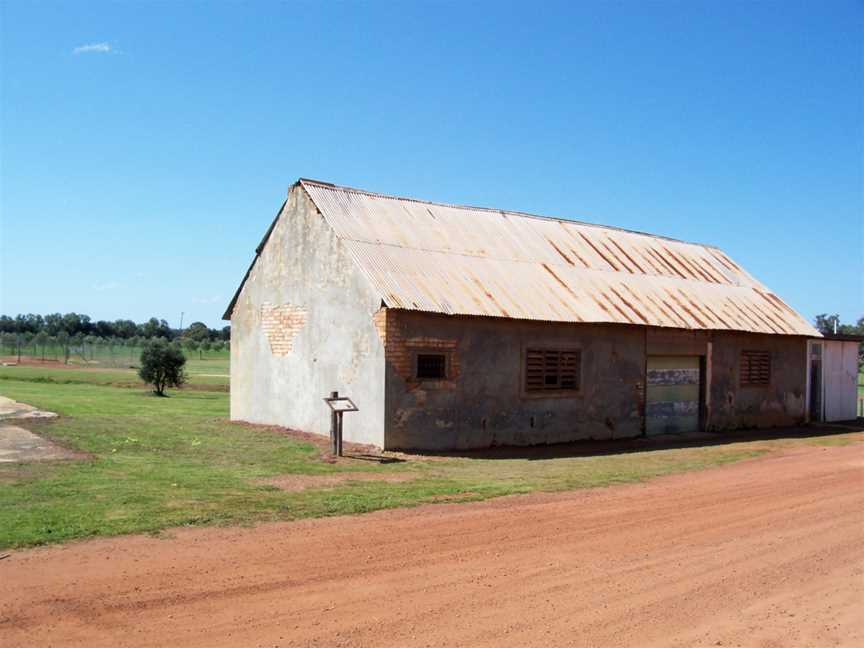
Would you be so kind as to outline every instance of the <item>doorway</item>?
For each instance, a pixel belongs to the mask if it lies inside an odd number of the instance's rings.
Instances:
[[[808,397],[809,419],[812,422],[819,422],[823,421],[822,410],[822,342],[808,342],[809,352],[808,356],[809,362],[808,369],[809,373],[808,378]]]
[[[698,432],[700,428],[702,405],[703,361],[701,356],[647,356],[645,432],[647,436],[662,434]]]

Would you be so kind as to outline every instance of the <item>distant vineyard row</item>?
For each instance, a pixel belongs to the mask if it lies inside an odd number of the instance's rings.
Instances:
[[[44,333],[33,334],[25,333],[1,333],[0,338],[0,346],[5,356],[13,358],[20,362],[22,358],[39,361],[51,361],[68,363],[98,363],[113,366],[125,366],[137,364],[142,348],[149,339],[137,336],[129,339],[115,338],[103,338],[96,336],[69,336],[62,333],[55,336],[50,336]],[[176,340],[188,354],[197,355],[199,359],[218,354],[223,356],[230,343],[221,340],[211,341],[206,339],[201,341],[189,338],[181,338]]]

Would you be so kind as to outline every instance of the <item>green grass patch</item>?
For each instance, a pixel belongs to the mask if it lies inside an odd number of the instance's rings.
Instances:
[[[861,433],[824,437],[782,439],[601,455],[540,458],[483,458],[411,459],[403,463],[381,464],[360,461],[332,464],[321,460],[321,449],[300,438],[257,427],[228,423],[228,393],[196,390],[170,390],[170,398],[157,398],[142,385],[132,389],[94,382],[60,382],[53,379],[66,370],[14,367],[0,369],[0,394],[62,415],[58,420],[24,422],[28,428],[87,455],[88,459],[46,464],[0,465],[0,548],[22,547],[96,536],[160,530],[181,525],[236,524],[354,513],[433,502],[471,501],[510,494],[598,487],[642,481],[663,475],[725,464],[803,443],[835,445],[862,441]],[[341,472],[402,473],[406,481],[354,480],[290,493],[260,482],[264,479],[284,475],[324,475]]]
[[[138,376],[136,367],[119,368],[94,365],[85,366],[80,364],[58,365],[51,364],[44,367],[23,365],[15,366],[0,366],[0,381],[7,380],[67,384],[88,384],[107,385],[119,387],[141,387],[145,385]],[[228,361],[220,359],[201,361],[187,358],[186,372],[187,378],[187,388],[207,388],[227,390],[229,382],[229,372]]]

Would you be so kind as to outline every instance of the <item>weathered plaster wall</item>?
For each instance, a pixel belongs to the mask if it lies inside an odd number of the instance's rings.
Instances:
[[[376,325],[387,352],[386,444],[388,448],[442,449],[554,443],[583,439],[605,439],[637,436],[643,432],[645,355],[705,356],[706,362],[705,424],[712,430],[791,425],[803,422],[805,383],[805,339],[798,337],[718,332],[704,332],[608,325],[572,325],[479,318],[459,318],[404,311],[382,310],[375,315]],[[523,392],[523,353],[528,346],[578,348],[582,351],[581,391],[567,396],[542,397]],[[772,380],[768,387],[740,386],[740,353],[747,348],[771,352]],[[416,381],[413,360],[418,351],[438,351],[448,353],[449,379],[442,381]]]
[[[804,422],[806,385],[806,339],[802,337],[719,332],[713,332],[712,338],[710,411],[707,426],[712,431],[750,427],[767,427],[798,424]],[[742,350],[764,350],[770,352],[771,364],[771,383],[764,386],[740,386],[740,356]]]
[[[376,318],[385,341],[387,361],[386,448],[442,449],[554,443],[582,439],[604,439],[636,436],[641,433],[645,342],[644,328],[609,325],[573,325],[480,318],[456,318],[404,311],[386,310]],[[527,346],[581,348],[582,357],[582,389],[577,393],[562,397],[527,395],[523,392],[522,357]],[[452,367],[449,381],[415,381],[412,359],[418,350],[446,351]]]
[[[238,297],[231,319],[231,419],[279,425],[314,433],[329,434],[329,409],[321,399],[334,389],[353,398],[361,412],[345,415],[344,432],[346,440],[384,445],[384,350],[372,318],[381,303],[338,240],[302,189],[294,186],[272,233]]]
[[[799,424],[804,421],[806,385],[806,339],[801,337],[729,332],[690,331],[671,329],[649,328],[647,334],[649,355],[694,355],[706,357],[706,400],[705,425],[709,430],[718,431],[750,427],[768,427]],[[771,357],[771,384],[766,386],[741,386],[740,381],[740,357],[743,350],[769,350]]]

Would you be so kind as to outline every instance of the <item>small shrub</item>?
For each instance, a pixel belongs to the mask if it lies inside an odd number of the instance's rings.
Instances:
[[[162,338],[155,338],[147,343],[143,348],[140,358],[141,365],[138,372],[141,379],[145,382],[153,385],[155,393],[160,396],[164,396],[166,387],[180,387],[185,381],[184,367],[186,359],[179,345],[173,344]]]

